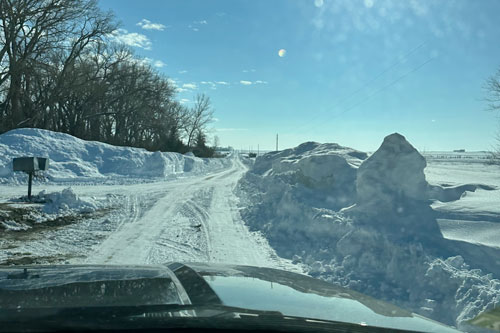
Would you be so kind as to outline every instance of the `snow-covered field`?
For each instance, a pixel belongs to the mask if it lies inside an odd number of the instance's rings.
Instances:
[[[265,154],[253,161],[234,154],[225,159],[204,159],[172,153],[161,153],[84,141],[64,134],[32,129],[20,129],[0,135],[0,264],[57,263],[137,264],[176,261],[220,262],[272,267],[301,272],[375,296],[437,320],[463,328],[463,322],[500,303],[500,167],[484,164],[487,155],[483,153],[425,153],[426,161],[403,137],[390,136],[378,151],[370,155],[335,144],[305,143],[293,149]],[[33,193],[38,194],[34,203],[26,203],[18,199],[26,194],[26,175],[12,173],[11,158],[25,155],[50,157],[50,167],[44,179],[35,180]]]

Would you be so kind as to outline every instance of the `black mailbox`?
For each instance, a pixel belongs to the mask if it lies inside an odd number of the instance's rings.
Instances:
[[[49,162],[48,158],[36,157],[22,157],[18,158],[13,158],[13,171],[33,172],[36,171],[46,171],[48,168]]]
[[[39,170],[38,165],[38,159],[35,157],[23,157],[19,158],[14,158],[13,161],[13,170],[16,171],[31,172]]]
[[[31,199],[31,191],[33,174],[37,171],[44,171],[48,169],[49,162],[49,158],[35,157],[22,157],[18,158],[13,158],[13,171],[20,171],[28,173],[29,177],[28,184],[28,199],[32,200]]]
[[[38,167],[40,171],[44,171],[48,170],[49,163],[49,159],[47,158],[38,157],[37,159],[38,161]]]

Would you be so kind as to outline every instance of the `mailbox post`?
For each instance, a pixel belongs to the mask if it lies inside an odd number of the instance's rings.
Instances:
[[[22,157],[18,158],[13,158],[13,171],[21,171],[27,173],[29,177],[28,180],[28,200],[31,200],[32,184],[33,176],[36,171],[44,171],[48,169],[49,162],[49,158],[35,157]]]

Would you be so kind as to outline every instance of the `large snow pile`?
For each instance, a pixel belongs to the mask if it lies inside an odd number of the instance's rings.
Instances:
[[[323,144],[308,142],[295,148],[266,154],[257,158],[254,165],[240,182],[239,193],[242,198],[242,204],[245,208],[241,213],[251,228],[264,232],[281,256],[291,257],[302,249],[303,244],[316,243],[331,244],[332,240],[330,236],[331,223],[336,223],[338,229],[345,226],[345,218],[339,218],[335,211],[355,203],[356,195],[356,170],[367,154],[335,144]]]
[[[343,207],[353,203],[356,192],[355,184],[356,176],[356,169],[367,156],[367,154],[353,149],[330,143],[326,144],[321,144],[313,142],[307,142],[295,148],[277,152],[272,152],[258,157],[250,172],[261,177],[266,180],[263,184],[268,192],[276,188],[276,184],[270,185],[268,181],[279,182],[281,186],[301,188],[300,194],[304,194],[302,199],[315,202],[324,201],[325,206]]]
[[[356,180],[357,197],[356,202],[356,207],[350,210],[355,216],[356,223],[366,224],[398,238],[442,237],[439,227],[430,207],[429,196],[429,185],[425,179],[424,170],[426,163],[425,158],[401,135],[396,133],[386,137],[380,148],[367,159],[358,169]]]
[[[198,173],[215,170],[228,165],[229,161],[225,159],[204,159],[173,153],[151,152],[144,149],[125,147],[119,147],[99,142],[82,140],[67,134],[38,129],[16,129],[0,135],[0,183],[15,183],[19,181],[25,182],[26,175],[12,172],[12,159],[16,157],[31,156],[46,157],[50,158],[49,170],[44,173],[51,181],[99,181],[140,179],[162,178],[187,172]]]
[[[443,239],[430,203],[438,197],[446,201],[459,199],[465,190],[476,190],[476,185],[465,185],[448,190],[427,184],[423,171],[426,165],[425,159],[398,133],[386,137],[380,148],[368,158],[364,153],[334,144],[305,143],[295,148],[258,157],[255,164],[240,182],[239,191],[242,207],[241,215],[251,229],[262,232],[279,255],[304,265],[310,275],[372,295],[448,324],[460,326],[463,322],[500,303],[500,266],[490,258],[499,258],[500,251],[471,244]]]

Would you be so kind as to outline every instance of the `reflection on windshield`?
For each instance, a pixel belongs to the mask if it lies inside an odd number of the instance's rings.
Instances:
[[[392,316],[388,317],[378,314],[357,300],[339,297],[326,297],[312,293],[300,292],[288,286],[251,277],[219,276],[205,276],[204,278],[220,297],[224,305],[271,311],[279,311],[285,315],[318,319],[355,323],[363,325],[403,329],[410,329],[428,332],[455,332],[455,331],[439,324],[421,318],[417,316],[406,317]]]
[[[9,270],[5,269],[0,272],[0,309],[33,308],[91,307],[102,306],[132,306],[166,304],[181,304],[176,287],[167,273],[157,269],[142,269],[132,270],[113,268],[100,268],[86,267],[84,268],[61,268],[57,270],[53,268],[31,269],[14,268]]]

